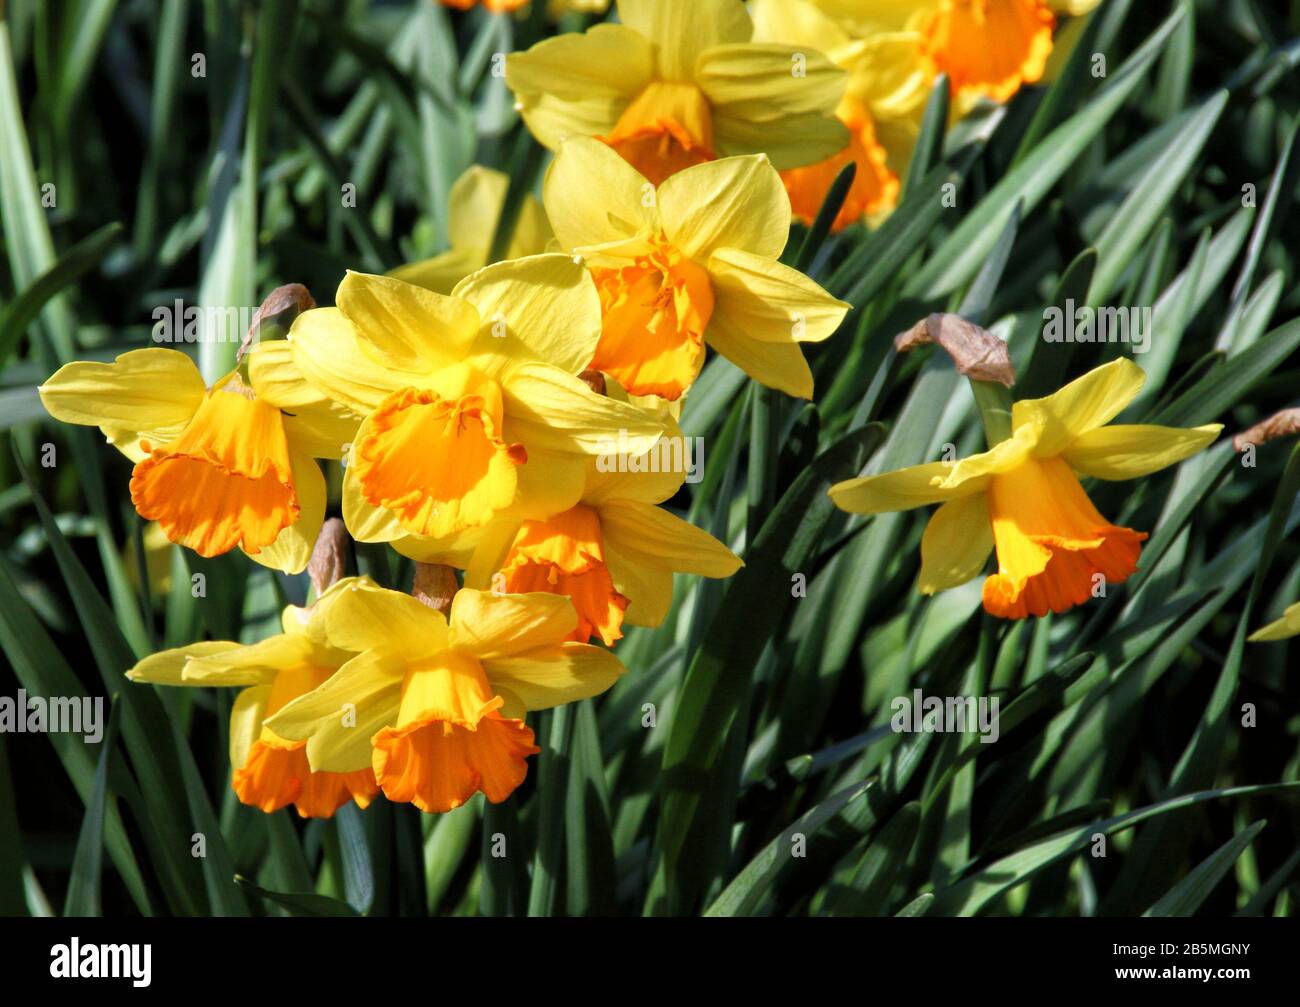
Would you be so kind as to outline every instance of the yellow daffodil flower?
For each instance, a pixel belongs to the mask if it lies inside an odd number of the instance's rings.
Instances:
[[[326,631],[331,645],[359,653],[321,687],[284,706],[268,723],[277,736],[303,740],[313,770],[351,773],[370,767],[388,800],[412,803],[427,813],[453,810],[481,790],[492,803],[505,800],[527,775],[526,757],[538,751],[524,713],[594,696],[611,686],[624,669],[616,657],[603,648],[567,640],[578,622],[569,599],[551,594],[496,595],[464,588],[455,594],[448,617],[407,595],[385,590],[362,578],[343,582],[343,591],[327,613]]]
[[[594,136],[603,140],[656,185],[679,170],[722,156],[765,152],[780,169],[817,162],[843,148],[847,137],[833,114],[843,92],[844,74],[815,49],[798,50],[784,43],[752,43],[753,25],[743,5],[733,0],[694,0],[668,3],[661,0],[619,0],[620,24],[598,24],[583,34],[567,34],[548,39],[507,58],[506,79],[526,124],[541,144],[555,150],[567,137]]]
[[[1053,33],[1059,13],[1075,16],[1090,12],[1100,0],[812,0],[822,11],[862,38],[878,33],[903,31],[916,33],[918,49],[931,77],[946,72],[961,115],[968,110],[974,99],[982,97],[1005,102],[1023,86],[1041,80],[1053,47]]]
[[[875,216],[894,207],[900,191],[900,176],[909,163],[932,77],[920,54],[920,33],[903,29],[875,31],[860,39],[809,0],[756,0],[753,6],[756,39],[820,47],[836,65],[848,72],[847,90],[836,112],[848,130],[849,144],[837,153],[815,164],[782,172],[795,217],[809,225],[816,216],[834,179],[847,162],[856,164],[855,178],[831,229],[837,231],[865,217]]]
[[[600,342],[588,366],[611,375],[628,393],[678,399],[697,377],[704,361],[706,342],[763,384],[810,399],[814,380],[798,344],[823,340],[834,332],[849,308],[800,272],[777,261],[789,237],[790,203],[777,172],[764,156],[734,157],[687,168],[656,187],[606,146],[587,137],[565,141],[546,176],[542,197],[560,246],[587,259],[599,293],[604,318]]]
[[[1249,642],[1272,642],[1287,639],[1300,634],[1300,602],[1287,607],[1280,618],[1258,630],[1249,636]]]
[[[204,642],[155,654],[139,662],[126,674],[131,681],[180,686],[242,686],[232,709],[229,733],[233,788],[242,802],[270,814],[293,803],[301,817],[328,818],[350,799],[364,809],[379,791],[373,773],[367,765],[348,772],[311,771],[304,742],[285,739],[266,726],[266,720],[290,702],[322,685],[355,654],[328,645],[323,630],[326,611],[348,586],[345,580],[324,593],[312,607],[287,607],[282,616],[283,633],[249,646],[228,642]]]
[[[453,185],[449,194],[449,231],[451,248],[438,256],[394,269],[389,275],[443,294],[449,294],[460,280],[488,264],[489,249],[505,199],[509,179],[505,173],[475,165],[462,174]],[[521,206],[513,235],[507,247],[505,258],[514,259],[544,252],[553,236],[541,205],[533,195],[527,193]]]
[[[407,537],[446,539],[485,525],[497,516],[544,517],[571,507],[581,495],[586,457],[621,431],[644,451],[663,433],[663,421],[630,405],[599,396],[576,376],[590,361],[600,335],[600,300],[583,264],[554,253],[496,264],[466,277],[448,297],[393,278],[349,272],[337,291],[337,307],[309,310],[295,319],[289,338],[294,363],[321,392],[365,417],[349,452],[343,487],[343,519],[358,540],[394,542]]]
[[[459,10],[469,10],[477,4],[481,4],[486,10],[493,14],[508,13],[518,10],[529,3],[529,0],[441,0],[442,4],[447,7]]]
[[[671,606],[674,572],[717,578],[729,577],[744,564],[717,539],[658,506],[674,495],[685,480],[690,445],[678,432],[658,443],[647,455],[633,456],[610,451],[589,462],[584,492],[576,506],[546,519],[511,523],[508,528],[486,534],[478,553],[468,563],[467,585],[483,581],[490,571],[494,590],[515,593],[544,591],[569,596],[577,613],[578,625],[570,638],[583,642],[597,636],[608,646],[623,636],[622,624],[659,626]]]
[[[110,363],[79,361],[62,366],[38,391],[50,415],[67,423],[98,426],[111,444],[136,463],[130,483],[131,500],[142,517],[159,523],[169,539],[209,558],[239,547],[258,563],[291,573],[304,569],[323,520],[326,492],[324,478],[314,458],[338,458],[360,419],[309,388],[293,370],[284,342],[268,342],[256,347],[249,358],[248,381],[234,370],[207,389],[191,357],[177,350],[156,347],[126,352]],[[276,375],[264,378],[266,365],[274,360]]]
[[[1186,430],[1146,425],[1106,425],[1136,397],[1145,379],[1144,372],[1129,360],[1122,358],[1093,370],[1046,398],[1013,403],[1011,437],[984,453],[956,462],[935,462],[839,483],[829,491],[837,507],[866,515],[942,503],[927,525],[921,544],[920,591],[930,594],[962,584],[981,574],[990,552],[996,549],[998,570],[983,582],[983,604],[989,613],[1006,619],[1063,612],[1091,597],[1099,575],[1109,584],[1120,583],[1136,570],[1141,544],[1147,534],[1111,524],[1097,512],[1079,482],[1079,474],[1107,480],[1125,480],[1147,475],[1186,459],[1211,443],[1223,427],[1217,423]]]

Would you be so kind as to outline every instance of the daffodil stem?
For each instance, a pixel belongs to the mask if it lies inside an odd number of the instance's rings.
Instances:
[[[776,472],[779,456],[780,392],[755,384],[752,389],[750,447],[748,478],[747,542],[752,542],[773,504],[775,496]]]
[[[1010,390],[1000,384],[971,379],[971,386],[985,431],[987,444],[990,448],[1011,437],[1011,408],[1012,404]]]

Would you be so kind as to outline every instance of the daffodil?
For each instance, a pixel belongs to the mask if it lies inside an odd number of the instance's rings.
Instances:
[[[496,14],[513,12],[528,4],[531,0],[440,0],[444,6],[463,11],[468,10],[479,4],[491,13]]]
[[[509,180],[507,174],[475,164],[461,175],[453,185],[449,194],[449,221],[450,249],[429,259],[402,266],[388,274],[442,294],[449,294],[460,280],[488,264],[490,245],[503,207]],[[505,256],[508,260],[545,252],[552,234],[541,205],[533,195],[526,193]]]
[[[343,518],[358,540],[392,542],[411,537],[441,540],[484,526],[497,516],[544,517],[571,507],[581,495],[586,458],[621,431],[644,451],[663,433],[663,422],[629,404],[598,396],[577,375],[590,361],[600,334],[600,300],[584,267],[567,255],[550,254],[496,264],[470,275],[447,297],[394,278],[349,272],[339,287],[335,307],[310,310],[296,318],[289,336],[295,366],[324,394],[365,417],[347,455],[343,490]]]
[[[812,0],[822,11],[861,38],[881,32],[914,32],[918,51],[932,78],[939,73],[947,74],[962,115],[979,96],[1005,102],[1023,86],[1041,80],[1053,48],[1053,33],[1059,13],[1074,16],[1090,12],[1100,0]]]
[[[260,564],[292,573],[304,570],[323,518],[326,492],[323,474],[313,458],[338,458],[360,420],[307,386],[293,369],[284,342],[266,342],[255,348],[249,358],[247,379],[236,369],[207,388],[190,356],[174,349],[152,348],[124,352],[112,363],[77,361],[61,367],[38,391],[49,414],[65,422],[99,427],[109,442],[135,463],[130,485],[131,499],[142,518],[159,523],[169,539],[209,558],[239,547]]]
[[[943,504],[928,523],[921,544],[920,591],[930,594],[962,584],[981,574],[990,552],[996,549],[998,570],[983,582],[983,604],[988,613],[1008,619],[1065,611],[1089,598],[1100,584],[1119,584],[1136,570],[1144,533],[1111,524],[1094,507],[1080,483],[1079,474],[1110,481],[1139,478],[1180,462],[1209,445],[1223,428],[1217,423],[1186,430],[1148,425],[1107,425],[1137,396],[1146,376],[1132,361],[1122,358],[1091,371],[1047,398],[1014,402],[1011,437],[983,453],[955,462],[935,462],[839,483],[829,491],[837,507],[864,514],[906,510],[934,503]]]
[[[832,227],[837,231],[859,220],[894,208],[900,189],[900,176],[908,165],[927,98],[931,74],[920,55],[920,34],[904,29],[874,31],[861,39],[818,7],[812,0],[756,0],[753,6],[756,39],[820,47],[834,63],[848,73],[846,92],[836,112],[848,131],[848,143],[841,151],[818,163],[781,172],[796,218],[811,224],[837,174],[850,161],[857,167],[853,182]]]
[[[700,374],[707,343],[763,384],[803,397],[812,396],[813,380],[799,343],[823,340],[833,333],[849,308],[798,271],[777,261],[789,235],[790,203],[778,174],[764,155],[728,158],[687,168],[656,187],[604,145],[587,137],[566,140],[546,175],[543,201],[561,247],[583,257],[591,268],[603,311],[603,331],[589,366],[612,376],[628,393],[677,400]]]
[[[307,608],[287,607],[282,616],[283,633],[249,646],[224,641],[204,642],[155,654],[139,662],[126,675],[132,681],[177,686],[242,686],[232,708],[229,733],[232,785],[241,802],[270,813],[293,803],[301,817],[329,817],[350,799],[364,809],[379,790],[373,774],[367,765],[348,772],[311,771],[303,741],[285,739],[266,726],[266,720],[287,704],[325,683],[354,654],[329,645],[323,631],[326,612],[349,583],[343,580]]]
[[[788,168],[819,161],[845,146],[845,132],[833,116],[843,91],[844,75],[819,52],[778,43],[753,43],[753,25],[743,5],[735,0],[694,0],[672,3],[661,0],[619,0],[620,24],[598,24],[583,34],[563,34],[507,57],[506,78],[528,127],[543,146],[556,150],[567,137],[598,136],[656,185],[681,169],[727,155],[765,152],[779,168]]]
[[[1300,634],[1300,603],[1296,603],[1287,607],[1280,618],[1256,631],[1248,638],[1250,642],[1272,642],[1287,639]]]
[[[570,638],[584,642],[595,636],[609,646],[622,637],[622,624],[658,626],[671,607],[674,572],[721,578],[731,576],[743,564],[723,543],[659,506],[678,491],[688,472],[690,444],[679,432],[660,441],[647,455],[618,454],[617,445],[589,463],[583,496],[574,507],[545,519],[513,523],[505,534],[485,534],[483,549],[497,551],[495,556],[478,556],[466,565],[475,571],[466,581],[482,580],[489,571],[497,590],[513,593],[544,591],[569,596],[578,615],[578,625]]]
[[[359,653],[321,687],[284,706],[268,723],[277,736],[303,740],[313,770],[349,773],[372,767],[381,790],[391,801],[412,803],[425,812],[445,812],[460,806],[479,790],[492,802],[504,801],[526,776],[528,756],[538,751],[524,713],[594,696],[612,685],[624,668],[606,649],[568,640],[578,621],[568,598],[550,594],[497,595],[463,588],[454,595],[448,617],[407,595],[381,589],[363,578],[349,581],[327,614],[326,630],[331,645]]]

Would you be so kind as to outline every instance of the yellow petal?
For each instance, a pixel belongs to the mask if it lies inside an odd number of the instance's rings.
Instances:
[[[583,502],[598,506],[617,501],[629,501],[658,505],[674,496],[688,476],[690,467],[702,465],[701,441],[687,439],[677,430],[656,443],[649,452],[639,455],[621,453],[600,455],[588,462],[582,498]]]
[[[853,513],[872,514],[908,510],[981,492],[987,484],[989,476],[967,480],[951,486],[939,486],[954,470],[955,462],[932,462],[875,475],[859,477],[836,484],[829,492],[836,507]]]
[[[259,344],[248,356],[249,375],[255,394],[284,411],[284,427],[291,449],[314,458],[339,459],[345,445],[353,440],[362,417],[329,398],[307,381],[295,362],[291,344],[283,339]]]
[[[596,394],[583,381],[556,368],[542,364],[525,364],[512,373],[504,385],[507,439],[525,443],[531,458],[534,447],[558,452],[594,455],[606,450],[622,436],[630,451],[645,452],[664,432],[663,422],[656,417],[627,403]]]
[[[607,145],[591,137],[573,136],[561,145],[545,177],[543,185],[543,202],[558,242],[565,250],[626,242],[657,227],[654,209],[656,200],[653,186]]]
[[[514,656],[489,658],[482,661],[493,691],[508,692],[528,710],[545,709],[598,695],[612,686],[625,669],[617,657],[602,647],[569,641]]]
[[[928,595],[964,584],[981,573],[994,546],[986,496],[982,492],[946,502],[930,518],[923,535],[921,545],[921,567],[918,583],[919,591]]]
[[[813,376],[798,344],[762,341],[751,338],[729,325],[715,325],[710,327],[707,338],[708,344],[754,379],[767,386],[801,398],[811,399],[814,391]]]
[[[118,356],[112,364],[82,361],[65,364],[37,390],[50,416],[67,423],[98,426],[111,444],[137,463],[146,456],[138,443],[143,439],[155,445],[171,441],[180,435],[200,405],[207,389],[193,361],[181,351],[159,348],[133,350]]]
[[[244,689],[236,696],[231,712],[229,726],[229,751],[232,770],[237,770],[245,765],[253,745],[261,736],[265,717],[272,690],[270,683]]]
[[[931,76],[919,56],[920,35],[916,32],[887,32],[861,40],[840,55],[849,73],[846,93],[867,106],[874,120],[887,123],[902,119],[911,119],[914,126],[919,126],[930,89]]]
[[[509,54],[506,64],[506,83],[516,96],[522,118],[540,144],[555,150],[566,137],[603,135],[612,128],[624,106],[651,81],[654,73],[653,46],[643,35],[624,25],[598,24],[583,34],[564,34],[541,41],[525,52]]]
[[[360,655],[347,662],[321,686],[291,701],[266,721],[265,726],[277,736],[290,741],[307,740],[307,755],[312,771],[353,772],[371,765],[371,737],[381,729],[396,723],[406,665],[393,652],[374,650]]]
[[[278,634],[254,644],[192,657],[185,666],[182,677],[182,684],[201,686],[247,686],[273,684],[280,671],[310,663],[314,657],[330,667],[343,652],[331,652],[321,648],[305,635]]]
[[[1283,640],[1300,634],[1300,602],[1289,606],[1285,609],[1282,617],[1256,631],[1247,638],[1251,642],[1269,642]]]
[[[1035,450],[1039,429],[1036,425],[1026,425],[1016,430],[1012,437],[996,445],[990,450],[964,458],[953,464],[942,480],[941,487],[945,489],[956,488],[968,483],[982,484],[989,477],[1010,471],[1020,466]]]
[[[485,661],[557,645],[576,628],[578,618],[568,596],[538,592],[523,594],[499,594],[463,588],[454,596],[450,616],[452,642],[456,649]]]
[[[485,244],[451,249],[428,259],[404,265],[390,271],[388,275],[408,283],[413,284],[442,295],[450,295],[456,284],[470,274],[487,264],[489,249]]]
[[[809,0],[754,0],[751,6],[754,24],[753,40],[757,42],[782,42],[787,44],[810,47],[828,53],[850,44],[852,38],[846,30]]]
[[[801,272],[776,261],[733,248],[716,250],[709,260],[709,271],[715,299],[713,313],[707,337],[711,342],[717,328],[726,329],[733,339],[745,338],[772,343],[813,342],[824,340],[834,333],[852,305],[833,297]]]
[[[567,451],[557,451],[539,447],[534,444],[528,448],[529,462],[517,468],[517,488],[515,500],[510,506],[499,512],[499,518],[515,520],[538,520],[569,509],[579,501],[583,491],[586,459]]]
[[[1145,373],[1129,359],[1121,357],[1087,373],[1045,398],[1018,401],[1013,404],[1012,419],[1013,428],[1017,430],[1023,426],[1036,425],[1040,431],[1035,456],[1041,458],[1060,454],[1079,436],[1104,425],[1120,413],[1137,395],[1145,380]]]
[[[785,248],[789,230],[790,203],[779,175],[764,154],[710,161],[675,173],[660,185],[656,195],[665,237],[688,257],[702,263],[718,248],[734,248],[774,261]]]
[[[617,592],[630,601],[624,615],[624,623],[655,628],[663,623],[672,605],[674,579],[672,571],[658,564],[647,564],[640,553],[625,555],[617,542],[606,540],[605,545],[605,561]]]
[[[134,682],[148,682],[156,684],[177,685],[187,684],[183,679],[183,673],[186,663],[193,658],[209,656],[240,649],[241,644],[225,641],[206,641],[183,647],[171,649],[153,654],[143,659],[125,673],[127,678]]]
[[[464,302],[391,277],[348,271],[335,296],[338,308],[354,325],[364,351],[383,363],[408,372],[422,372],[464,359],[478,333],[481,322],[477,311]]]
[[[337,308],[316,308],[303,313],[294,320],[289,337],[293,362],[305,379],[322,393],[358,415],[365,415],[376,407],[391,393],[414,382],[418,372],[406,372],[380,361],[364,351],[354,326]]]
[[[711,535],[659,507],[628,501],[606,503],[600,510],[600,524],[607,544],[614,546],[624,559],[683,573],[689,573],[714,578],[730,577],[744,564],[726,546]]]
[[[344,650],[359,652],[372,648],[384,648],[401,653],[407,660],[446,649],[448,637],[444,616],[407,594],[382,588],[365,578],[359,578],[333,600],[326,615],[325,631],[330,644]]]
[[[494,235],[508,188],[509,176],[505,173],[479,165],[471,165],[453,184],[448,196],[448,219],[449,235],[452,247],[486,246]],[[546,237],[530,236],[531,249],[520,254],[533,254],[543,250]],[[535,212],[539,207],[531,195],[526,194],[517,228],[523,224],[523,211],[529,206]]]
[[[718,46],[705,52],[700,58],[696,80],[712,104],[715,147],[720,155],[766,152],[775,167],[782,170],[820,161],[842,149],[848,141],[847,130],[834,116],[845,89],[846,74],[818,51],[768,43]],[[802,59],[803,76],[794,74]]]
[[[1147,475],[1178,463],[1209,446],[1216,439],[1223,428],[1221,424],[1210,424],[1190,429],[1143,425],[1115,425],[1099,427],[1077,437],[1062,457],[1076,472],[1107,480],[1127,480]]]
[[[298,519],[280,531],[274,542],[254,553],[245,553],[253,560],[263,566],[289,574],[301,573],[306,568],[324,519],[327,491],[324,476],[318,464],[311,458],[301,453],[291,456],[294,487],[300,509]]]
[[[749,41],[754,26],[743,6],[727,0],[692,0],[686,3],[657,0],[620,0],[618,7],[620,20],[649,40],[655,47],[659,76],[671,80],[691,80],[701,53],[711,46]]]
[[[533,358],[575,374],[589,366],[601,333],[601,304],[596,288],[582,261],[566,254],[544,254],[493,264],[465,278],[454,290],[454,296],[475,305],[485,328],[478,345],[490,353],[517,341]],[[519,360],[523,354],[511,353],[512,359]]]
[[[342,493],[342,512],[345,525],[352,538],[362,542],[393,542],[409,535],[392,511],[373,505],[367,500],[353,466],[349,465],[344,474]]]
[[[1089,13],[1098,6],[1101,0],[1045,0],[1047,6],[1055,12],[1075,16],[1079,16]]]

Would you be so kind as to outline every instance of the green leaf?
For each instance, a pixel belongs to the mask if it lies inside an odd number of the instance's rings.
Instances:
[[[358,917],[358,913],[345,902],[312,892],[275,892],[262,888],[243,877],[236,875],[235,880],[240,888],[288,911],[289,915],[297,917]]]
[[[102,739],[99,759],[95,774],[94,783],[78,838],[62,915],[66,917],[97,917],[101,915],[102,904],[100,891],[105,810],[108,797],[109,761],[116,742],[120,706],[115,700],[111,706],[109,720]]]
[[[1141,915],[1145,917],[1188,917],[1193,915],[1267,824],[1259,820],[1227,842],[1201,863]]]
[[[934,302],[962,286],[979,269],[1018,203],[1023,201],[1026,212],[1034,210],[1060,178],[1075,165],[1081,154],[1141,84],[1149,69],[1187,13],[1186,2],[1177,9],[1109,80],[1085,107],[1046,136],[1030,155],[1011,169],[961,222],[906,285],[903,295]]]
[[[0,367],[2,367],[16,348],[24,332],[50,300],[100,263],[121,235],[123,227],[116,222],[101,228],[71,248],[52,266],[45,271],[15,299],[6,306],[0,317]]]
[[[704,837],[711,831],[707,819],[701,821],[700,796],[709,786],[724,739],[740,706],[741,693],[766,641],[780,624],[792,601],[791,579],[814,554],[833,508],[827,492],[830,486],[856,474],[865,456],[882,435],[879,427],[870,427],[847,436],[817,458],[784,495],[746,555],[746,566],[730,580],[720,607],[685,677],[664,753],[661,810],[658,836],[670,889],[683,904],[698,897],[720,851],[707,849]],[[763,620],[755,626],[750,613],[763,611]],[[727,836],[714,833],[710,843],[724,842]]]

